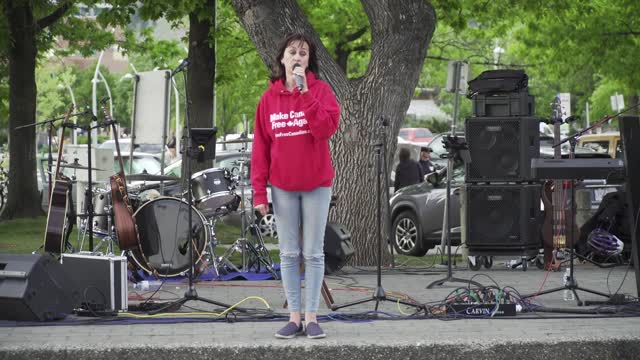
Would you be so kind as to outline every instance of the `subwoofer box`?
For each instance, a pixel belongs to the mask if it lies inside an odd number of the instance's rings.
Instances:
[[[540,157],[540,149],[539,119],[534,117],[482,117],[465,119],[465,135],[471,158],[471,162],[466,163],[466,182],[518,182],[534,180],[531,169],[531,159]]]
[[[541,246],[541,223],[543,219],[540,207],[541,184],[511,184],[487,185],[467,184],[464,189],[466,198],[466,216],[465,237],[470,255],[523,255],[536,254]]]

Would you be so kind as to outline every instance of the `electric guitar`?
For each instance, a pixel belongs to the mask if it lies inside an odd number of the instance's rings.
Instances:
[[[574,180],[555,180],[546,181],[542,194],[542,199],[545,211],[545,220],[543,224],[543,233],[544,265],[546,270],[560,271],[561,263],[557,256],[559,251],[566,248],[566,242],[568,230],[574,232],[573,238],[577,240],[578,229],[574,222],[572,228],[568,229],[567,221],[572,215],[571,209],[567,208],[567,204],[572,202],[567,198],[571,188],[574,184]],[[559,97],[556,97],[552,105],[553,110],[551,120],[554,125],[554,143],[557,144],[561,141],[560,128],[563,121],[561,105]],[[554,159],[561,159],[561,146],[554,147]]]
[[[63,252],[64,246],[65,233],[68,226],[67,217],[67,213],[69,209],[69,194],[71,187],[70,181],[61,175],[60,171],[65,132],[65,127],[63,126],[59,143],[58,154],[53,187],[50,195],[47,219],[47,223],[45,231],[44,246],[45,251],[50,253],[59,254]],[[74,107],[71,105],[64,119],[64,124],[68,121]]]

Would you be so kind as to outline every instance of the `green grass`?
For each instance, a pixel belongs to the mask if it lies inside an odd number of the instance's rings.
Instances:
[[[39,248],[43,243],[46,224],[46,216],[30,219],[20,219],[0,222],[0,253],[9,253],[13,254],[30,253]],[[429,255],[422,257],[405,256],[396,254],[394,259],[396,266],[421,267],[427,267],[442,263],[439,255]],[[226,245],[233,244],[240,236],[240,227],[232,225],[219,221],[215,227],[216,236],[219,244]],[[230,260],[238,266],[241,262],[241,254],[237,252],[232,255]],[[219,257],[225,251],[226,247],[222,246],[218,246],[214,249],[214,253]],[[71,236],[71,242],[75,247],[77,243],[77,228],[75,228]],[[279,263],[278,250],[271,250],[270,255],[275,262]],[[455,262],[458,266],[466,264],[460,255],[455,256]],[[271,237],[267,237],[263,240],[267,243],[276,244],[278,240]],[[89,239],[85,239],[85,244],[88,240]],[[120,251],[113,250],[117,253]],[[94,237],[94,245],[96,240]]]
[[[0,222],[0,253],[30,253],[37,249],[43,244],[47,218],[45,215],[37,218],[12,220]],[[222,222],[218,222],[215,227],[217,240],[219,244],[231,244],[237,240],[241,235],[239,226],[226,224]],[[78,238],[77,227],[75,227],[70,237],[71,242],[75,247]],[[267,236],[264,240],[267,243],[277,243],[276,239]],[[85,239],[85,244],[88,240],[89,239]],[[94,244],[96,239],[94,237]]]
[[[46,222],[46,217],[37,217],[39,218],[13,220],[0,222],[0,252],[13,254],[30,253],[37,249],[44,241],[44,237]]]

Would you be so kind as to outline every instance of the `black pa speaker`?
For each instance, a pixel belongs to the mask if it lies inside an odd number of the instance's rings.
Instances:
[[[632,222],[631,230],[632,248],[632,259],[634,264],[636,279],[636,284],[638,296],[640,296],[640,227],[638,227],[638,218],[640,214],[640,144],[637,140],[640,135],[640,118],[636,115],[620,116],[620,130],[627,178],[626,179],[626,188],[628,207],[628,215]]]
[[[335,223],[328,222],[326,227],[325,234],[324,250],[325,260],[325,274],[330,274],[339,270],[350,260],[354,253],[351,241],[351,234],[343,225]]]
[[[80,297],[75,285],[64,270],[59,262],[49,255],[37,254],[0,254],[0,319],[26,321],[40,321],[60,319],[71,313],[80,302]]]
[[[466,164],[466,182],[513,182],[533,180],[530,163],[532,158],[538,158],[540,153],[539,119],[534,117],[489,117],[487,118],[468,118],[465,122],[465,135],[471,158],[471,162]]]
[[[541,245],[541,238],[540,234],[542,217],[540,207],[541,185],[537,184],[520,184],[486,185],[469,184],[465,186],[466,206],[466,217],[465,238],[470,254],[481,255],[524,255],[537,253]]]

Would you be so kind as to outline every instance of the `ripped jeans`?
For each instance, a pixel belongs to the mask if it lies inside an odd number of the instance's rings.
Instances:
[[[311,191],[285,191],[272,185],[271,189],[273,209],[275,217],[279,243],[282,281],[290,312],[301,312],[301,290],[300,253],[304,259],[305,271],[305,312],[317,313],[321,287],[324,275],[324,239],[331,194],[331,187],[319,187]],[[299,235],[302,226],[302,241]]]

